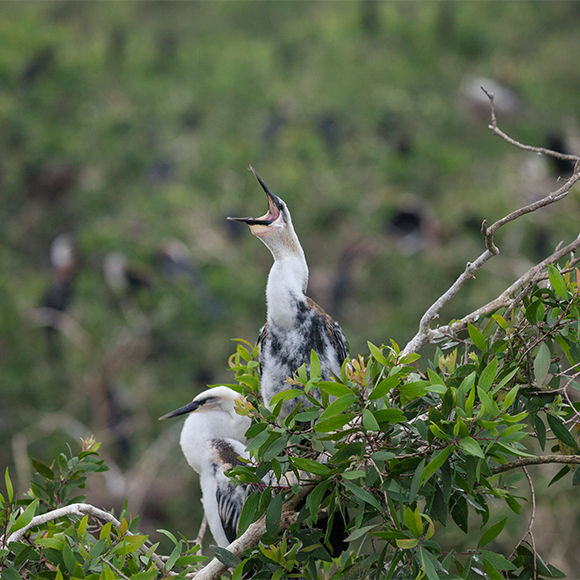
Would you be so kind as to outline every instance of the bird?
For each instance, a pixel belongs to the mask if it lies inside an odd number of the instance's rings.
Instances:
[[[56,237],[50,246],[50,263],[53,273],[54,280],[42,298],[40,306],[37,310],[36,317],[40,326],[44,326],[46,331],[49,359],[54,360],[60,360],[61,356],[60,342],[58,340],[58,332],[64,332],[65,312],[70,305],[73,298],[74,282],[77,273],[79,262],[75,237],[70,233],[63,233]]]
[[[294,229],[289,209],[284,201],[271,192],[254,168],[249,166],[268,198],[268,212],[259,218],[245,217],[228,217],[229,220],[244,222],[250,227],[251,233],[260,239],[270,251],[274,259],[274,263],[269,273],[266,289],[267,313],[267,322],[261,329],[257,343],[259,348],[259,363],[260,391],[267,408],[276,394],[288,389],[290,385],[287,381],[304,363],[309,371],[312,350],[316,352],[320,361],[322,380],[329,380],[333,375],[340,376],[342,364],[349,354],[345,336],[340,326],[322,308],[306,295],[309,272],[304,252]],[[308,400],[304,394],[282,404],[279,419],[286,418],[300,402],[306,407]],[[320,393],[312,392],[318,398]]]
[[[230,468],[243,463],[242,459],[248,459],[245,434],[251,423],[251,418],[236,413],[235,404],[237,400],[243,400],[243,396],[227,386],[216,386],[199,394],[188,404],[159,418],[163,420],[182,415],[189,414],[181,431],[180,444],[183,453],[190,466],[199,474],[202,493],[202,502],[211,532],[218,546],[226,547],[236,539],[239,520],[247,493],[256,487],[249,485],[235,485],[225,474]]]

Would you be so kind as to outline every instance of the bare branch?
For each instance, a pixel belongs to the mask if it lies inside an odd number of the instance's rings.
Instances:
[[[452,285],[425,313],[420,321],[418,331],[401,352],[401,356],[417,351],[426,344],[447,334],[457,332],[465,328],[468,322],[475,320],[480,316],[493,312],[499,308],[509,306],[513,293],[519,290],[542,271],[545,267],[578,248],[580,244],[580,237],[564,248],[558,249],[549,257],[525,274],[496,299],[468,315],[458,322],[435,330],[430,329],[432,322],[437,318],[442,307],[449,302],[488,260],[500,253],[492,238],[498,229],[522,216],[561,200],[566,196],[573,185],[580,180],[580,156],[567,155],[541,148],[526,146],[504,134],[497,126],[492,94],[483,89],[490,100],[492,122],[490,127],[495,134],[500,136],[511,144],[520,148],[577,162],[572,176],[559,188],[540,199],[514,211],[489,226],[487,220],[483,221],[481,231],[485,240],[486,250],[473,262],[468,262],[464,270]]]
[[[498,128],[495,110],[494,100],[495,96],[494,93],[490,92],[483,87],[480,87],[490,100],[491,118],[491,124],[488,126],[495,135],[499,136],[511,144],[521,149],[538,153],[552,156],[560,159],[574,161],[578,161],[579,157],[575,155],[566,154],[544,148],[525,145],[511,138]]]
[[[517,280],[498,297],[452,324],[440,327],[434,330],[429,329],[430,340],[434,340],[442,336],[459,332],[465,329],[468,323],[476,321],[478,318],[492,313],[503,307],[508,307],[513,308],[528,292],[521,292],[514,300],[513,295],[520,290],[529,284],[535,283],[541,279],[540,275],[547,266],[556,262],[568,254],[580,248],[580,235],[578,238],[563,248],[562,248],[529,270]],[[419,346],[424,346],[424,342]]]
[[[528,481],[530,487],[531,501],[532,507],[530,519],[527,530],[523,537],[518,542],[512,551],[509,558],[511,560],[518,548],[528,535],[530,538],[534,559],[534,572],[533,579],[537,578],[537,554],[535,544],[535,539],[532,531],[536,510],[536,497],[533,482],[526,468],[522,466],[522,469]]]
[[[31,529],[48,522],[63,517],[73,515],[81,517],[87,514],[113,524],[117,528],[122,524],[113,515],[90,504],[79,503],[65,506],[34,517],[29,524],[18,530],[8,537],[7,543],[20,541],[25,534]],[[164,568],[162,561],[157,555],[153,553],[151,558],[162,572]],[[142,546],[139,550],[140,553],[147,554],[147,549]],[[4,536],[0,541],[4,546]],[[130,532],[127,532],[128,535],[134,535]]]
[[[202,542],[207,528],[207,516],[204,511],[204,515],[196,538],[194,541],[194,544],[199,544],[200,546]]]
[[[529,465],[550,464],[554,463],[571,464],[580,464],[580,456],[576,455],[545,455],[547,456],[531,457],[523,457],[516,460],[492,467],[491,470],[492,475],[494,475],[515,469],[520,467],[524,467]]]

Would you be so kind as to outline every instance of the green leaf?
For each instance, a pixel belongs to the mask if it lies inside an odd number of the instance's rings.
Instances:
[[[475,387],[472,387],[469,395],[466,401],[465,410],[466,414],[468,417],[472,417],[473,413],[473,409],[475,398]]]
[[[490,562],[496,569],[501,570],[515,570],[518,568],[503,556],[494,552],[487,551],[485,550],[481,550],[481,554],[483,558]]]
[[[317,485],[308,496],[308,503],[310,515],[315,524],[318,520],[318,511],[323,498],[325,492],[331,483],[331,480],[325,480]]]
[[[313,384],[318,388],[329,395],[336,397],[339,397],[348,394],[354,394],[350,388],[343,384],[338,382],[328,381],[318,381]]]
[[[420,486],[422,475],[425,465],[425,459],[423,458],[417,467],[414,474],[412,479],[411,484],[409,491],[409,497],[408,502],[413,503],[418,492]]]
[[[400,374],[396,373],[396,374],[390,376],[379,382],[377,386],[373,389],[369,395],[369,399],[372,400],[382,398],[390,392],[390,390],[398,386],[401,379]]]
[[[319,358],[317,353],[313,349],[311,350],[310,365],[310,379],[315,380],[321,377],[321,367]]]
[[[477,387],[477,392],[484,409],[491,417],[495,417],[500,414],[499,409],[491,397],[487,394],[481,388]]]
[[[263,458],[266,461],[270,461],[279,455],[284,449],[287,443],[288,435],[283,434],[271,444],[265,452]]]
[[[518,393],[519,389],[519,385],[515,385],[508,393],[505,398],[502,404],[502,411],[506,412],[513,403]]]
[[[362,470],[355,470],[353,471],[347,471],[341,474],[341,477],[345,479],[350,480],[358,479],[362,477],[366,476],[366,472]]]
[[[272,536],[277,536],[281,517],[283,501],[284,499],[281,493],[274,496],[271,501],[266,513],[265,524],[267,533]]]
[[[50,480],[54,480],[55,478],[54,474],[51,468],[38,461],[34,459],[31,459],[31,463],[35,471],[40,475],[45,478]]]
[[[380,423],[396,423],[405,422],[406,418],[402,410],[398,409],[382,409],[373,413],[376,420]]]
[[[258,506],[261,493],[259,489],[248,495],[244,503],[240,517],[238,527],[238,532],[241,536],[247,529],[258,517]]]
[[[292,464],[299,469],[313,474],[323,476],[328,475],[330,471],[329,467],[314,460],[309,459],[300,457],[292,457],[291,460]]]
[[[421,476],[419,485],[423,485],[443,464],[447,459],[453,448],[453,446],[448,446],[432,458],[423,471]]]
[[[465,452],[476,457],[485,458],[485,456],[480,446],[476,440],[470,437],[460,439],[459,445]]]
[[[484,337],[480,330],[470,323],[468,323],[468,332],[471,339],[473,343],[477,348],[483,352],[487,350],[486,342]]]
[[[5,481],[8,499],[8,503],[11,503],[13,500],[13,487],[10,479],[8,466],[5,471]]]
[[[428,551],[421,546],[419,549],[419,554],[422,567],[426,575],[429,580],[439,580],[439,577],[437,573],[433,563],[431,560],[432,557]]]
[[[270,408],[276,405],[278,402],[290,400],[298,397],[304,394],[304,391],[301,389],[289,389],[280,392],[273,396],[270,402]]]
[[[554,434],[561,442],[570,447],[578,451],[578,444],[574,438],[567,429],[564,424],[559,418],[554,415],[547,413],[547,417],[548,423],[550,428]]]
[[[483,561],[485,571],[489,580],[504,580],[504,578],[498,571],[489,561],[484,558]]]
[[[230,568],[235,568],[241,563],[241,559],[236,555],[224,548],[218,546],[212,545],[212,548],[216,557],[221,563]]]
[[[60,538],[49,537],[47,538],[38,538],[35,540],[35,544],[41,546],[48,548],[51,548],[58,551],[62,551],[64,544],[64,539]]]
[[[544,341],[540,346],[534,360],[534,374],[537,385],[540,386],[544,383],[549,370],[551,360],[551,356],[549,348],[547,344]]]
[[[458,389],[459,393],[465,394],[472,389],[475,382],[476,374],[475,370],[468,375],[464,378]]]
[[[75,557],[71,548],[65,540],[63,547],[62,553],[65,566],[69,574],[72,575],[75,569],[77,563]]]
[[[318,420],[314,426],[314,431],[322,433],[326,433],[337,430],[341,428],[349,422],[356,416],[355,413],[348,413],[335,416],[323,421]]]
[[[497,374],[498,364],[498,360],[496,356],[485,368],[482,372],[479,379],[478,385],[483,391],[487,393],[490,389]]]
[[[367,343],[369,350],[376,361],[383,365],[388,365],[388,361],[384,356],[382,353],[381,349],[380,349],[369,341],[367,341]]]
[[[36,499],[28,505],[24,511],[16,520],[10,531],[12,533],[28,525],[32,520],[34,516],[36,508],[38,504],[38,499]]]
[[[341,396],[330,404],[323,412],[320,416],[319,422],[338,415],[347,409],[356,399],[356,395],[352,393]]]
[[[564,279],[561,274],[553,265],[548,265],[548,271],[549,279],[552,287],[557,294],[564,300],[568,300],[568,292],[566,284]]]
[[[369,431],[380,431],[380,427],[372,412],[368,409],[364,409],[362,416],[363,422],[363,426]]]
[[[179,543],[178,541],[172,533],[164,529],[157,529],[156,531],[166,536],[167,537],[176,545]]]
[[[478,549],[486,545],[496,538],[503,530],[507,522],[507,516],[504,519],[493,525],[488,528],[481,537],[478,543]]]
[[[409,539],[396,539],[396,546],[402,549],[411,549],[417,546],[419,540],[416,538],[413,538]]]
[[[137,550],[147,541],[148,537],[147,535],[126,535],[123,539],[118,546],[117,545],[113,552],[116,555],[124,555],[129,554]]]
[[[2,571],[2,577],[1,575],[2,580],[22,580],[22,576],[18,573],[16,569],[12,568],[4,568]]]
[[[344,540],[347,542],[351,542],[357,539],[362,536],[366,536],[369,532],[371,530],[380,524],[373,524],[375,525],[370,525],[362,527],[363,528],[356,529]]]
[[[504,331],[507,330],[508,326],[507,322],[504,317],[498,314],[493,314],[492,317],[497,323]]]
[[[117,576],[115,572],[113,570],[108,564],[109,563],[104,563],[103,562],[101,575],[99,576],[99,580],[117,580]]]
[[[360,500],[371,505],[381,513],[384,509],[374,496],[365,490],[353,483],[348,481],[343,481],[344,487],[350,491]]]

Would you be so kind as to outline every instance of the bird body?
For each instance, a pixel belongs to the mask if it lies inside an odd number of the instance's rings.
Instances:
[[[245,450],[246,439],[245,434],[251,423],[249,417],[238,415],[235,411],[235,401],[242,396],[226,386],[219,386],[200,393],[187,405],[160,418],[165,419],[188,413],[180,438],[181,449],[189,465],[199,474],[203,505],[214,540],[220,547],[226,547],[236,538],[239,519],[244,504],[246,493],[246,486],[236,486],[224,473],[250,456]]]
[[[340,375],[341,366],[348,353],[346,340],[340,326],[319,306],[306,295],[308,279],[308,267],[304,253],[294,229],[290,213],[285,203],[271,192],[256,172],[250,167],[268,197],[269,212],[260,218],[227,218],[248,223],[252,233],[268,247],[274,259],[274,263],[269,273],[266,290],[267,310],[267,323],[261,330],[259,338],[260,390],[265,403],[268,407],[273,396],[289,387],[288,380],[303,363],[309,367],[312,349],[316,352],[320,360],[322,379],[329,380],[333,374]],[[286,417],[299,402],[307,403],[306,396],[283,402],[280,418]]]

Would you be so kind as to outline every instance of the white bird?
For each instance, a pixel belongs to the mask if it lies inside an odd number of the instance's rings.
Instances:
[[[249,166],[268,197],[269,210],[264,216],[257,218],[247,217],[243,218],[231,217],[227,219],[248,223],[252,233],[266,245],[272,254],[274,262],[269,274],[266,290],[267,306],[267,322],[261,330],[259,338],[260,387],[263,400],[268,407],[273,396],[290,387],[286,379],[292,376],[298,368],[304,364],[309,368],[312,349],[316,352],[320,360],[322,378],[327,381],[333,374],[340,376],[341,366],[348,354],[346,339],[340,326],[319,306],[306,295],[308,279],[308,268],[303,250],[294,229],[289,211],[284,201],[272,193],[254,169]],[[281,419],[287,416],[298,403],[308,404],[305,395],[284,403],[280,415]]]
[[[187,405],[160,417],[161,420],[189,413],[182,430],[180,440],[181,449],[189,465],[199,474],[202,493],[202,502],[214,540],[221,547],[226,547],[236,539],[239,520],[246,496],[247,486],[237,486],[224,474],[227,470],[242,463],[241,458],[247,459],[245,431],[250,427],[251,421],[249,417],[240,415],[235,412],[235,401],[244,397],[226,386],[218,386],[200,393]]]

